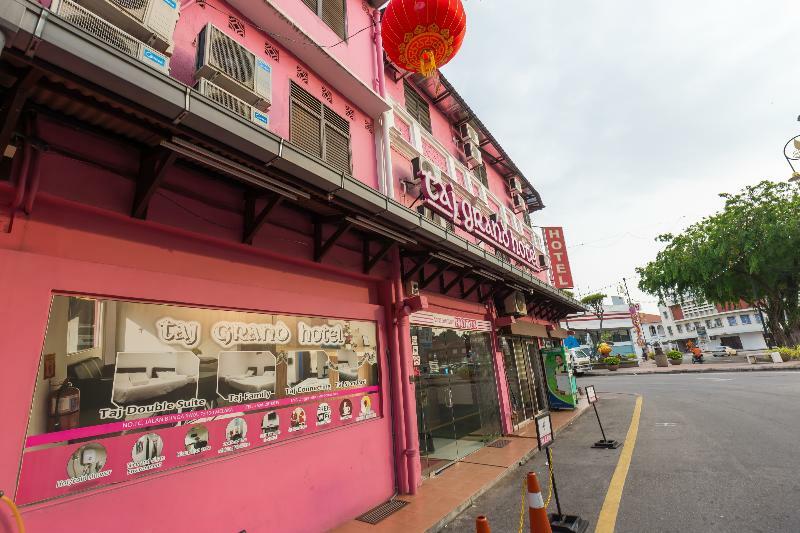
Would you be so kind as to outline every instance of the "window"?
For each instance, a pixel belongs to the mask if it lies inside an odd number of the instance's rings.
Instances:
[[[744,314],[740,315],[740,317],[742,324],[751,324],[751,320],[750,315]]]
[[[757,313],[753,315],[754,319],[755,322],[759,324],[763,323],[762,322],[762,319],[760,314]]]
[[[721,318],[716,318],[714,321],[714,327],[722,327],[723,325]]]
[[[655,326],[651,325],[650,327],[649,325],[650,333],[653,337],[654,336],[656,335],[656,330]]]
[[[706,327],[710,329],[714,327],[712,324],[711,320],[705,320]]]
[[[667,326],[667,329],[668,335],[672,336],[673,335],[673,331],[671,326]]]
[[[664,329],[662,325],[658,325],[657,328],[658,333],[659,335],[663,335],[664,333]]]
[[[735,316],[728,316],[727,319],[729,325],[731,326],[735,326],[737,325],[737,321]]]
[[[319,157],[338,170],[351,174],[350,133],[348,121],[323,104],[309,93],[292,82],[291,89],[291,123],[290,138],[292,143],[309,153]]]
[[[531,227],[532,223],[531,218],[529,213],[527,210],[523,211],[523,219],[526,226]]]
[[[303,0],[307,7],[313,11],[342,39],[346,39],[346,17],[345,0]]]
[[[488,189],[488,178],[486,168],[484,164],[478,166],[473,169],[474,174],[478,177],[483,186]]]
[[[679,324],[677,325],[676,326],[678,334],[683,332],[683,326]]]
[[[99,339],[99,334],[98,321],[99,317],[98,308],[99,304],[96,300],[83,298],[77,298],[73,297],[68,299],[67,326],[67,353],[70,354],[93,348],[98,345]]]
[[[408,113],[425,129],[430,133],[432,132],[431,125],[431,121],[429,107],[427,101],[414,90],[408,83],[404,83],[405,101],[405,106]]]
[[[663,313],[662,311],[663,318],[667,319],[668,317],[667,313],[665,310]]]

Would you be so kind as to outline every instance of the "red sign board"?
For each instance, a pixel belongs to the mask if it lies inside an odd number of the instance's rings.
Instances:
[[[570,266],[562,227],[544,227],[543,229],[552,268],[553,282],[555,287],[561,289],[572,289],[574,285]]]

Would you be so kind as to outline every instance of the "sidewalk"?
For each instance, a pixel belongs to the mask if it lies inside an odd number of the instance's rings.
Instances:
[[[528,423],[513,435],[501,437],[511,442],[503,448],[485,447],[466,457],[436,476],[425,480],[415,496],[402,496],[397,498],[411,503],[374,526],[354,520],[332,531],[339,533],[401,533],[437,531],[467,507],[478,497],[516,469],[518,465],[537,453],[536,430],[533,423]],[[556,434],[588,410],[589,405],[583,397],[575,411],[551,411],[553,427]]]
[[[759,363],[755,364],[741,363],[711,362],[707,360],[704,364],[695,364],[684,362],[679,365],[671,365],[667,367],[657,367],[654,362],[649,361],[638,367],[622,368],[614,372],[603,369],[594,370],[583,374],[590,377],[603,376],[626,375],[661,374],[699,373],[708,372],[735,372],[796,370],[800,372],[800,361],[794,361],[779,363]]]

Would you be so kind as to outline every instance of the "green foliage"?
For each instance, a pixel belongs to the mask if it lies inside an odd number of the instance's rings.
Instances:
[[[616,356],[608,356],[610,357],[606,357],[603,361],[606,365],[619,365],[620,363],[620,358]]]
[[[743,300],[751,305],[760,306],[767,314],[768,325],[779,344],[791,345],[800,343],[800,186],[791,183],[763,181],[736,194],[720,194],[726,200],[723,210],[692,225],[679,235],[663,234],[656,239],[666,245],[653,262],[636,270],[641,277],[639,288],[664,300],[670,298],[678,301],[689,295],[722,304],[736,304]]]
[[[793,348],[789,347],[781,347],[777,348],[777,350],[781,356],[782,360],[786,362],[793,360],[800,360],[800,345]]]
[[[669,359],[681,360],[683,358],[683,354],[680,351],[676,350],[671,350],[666,354]]]

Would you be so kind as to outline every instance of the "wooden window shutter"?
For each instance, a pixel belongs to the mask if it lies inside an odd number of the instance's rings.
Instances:
[[[474,172],[484,186],[488,189],[488,177],[486,169],[485,164],[482,164],[474,168]]]
[[[324,106],[324,110],[325,128],[324,132],[325,138],[325,161],[335,168],[348,174],[352,174],[351,165],[350,142],[350,126],[349,122],[326,106]]]
[[[316,13],[317,13],[317,1],[319,0],[303,0],[303,1],[307,7]]]
[[[428,132],[431,132],[431,123],[429,107],[427,102],[415,91],[406,83],[404,83],[405,100],[406,104],[406,109],[410,115],[422,125]]]
[[[291,89],[291,110],[290,133],[290,142],[307,152],[321,158],[323,157],[322,142],[322,106],[321,102],[292,82]]]
[[[320,15],[322,19],[340,38],[345,39],[346,35],[345,10],[345,0],[321,0],[321,11]]]

